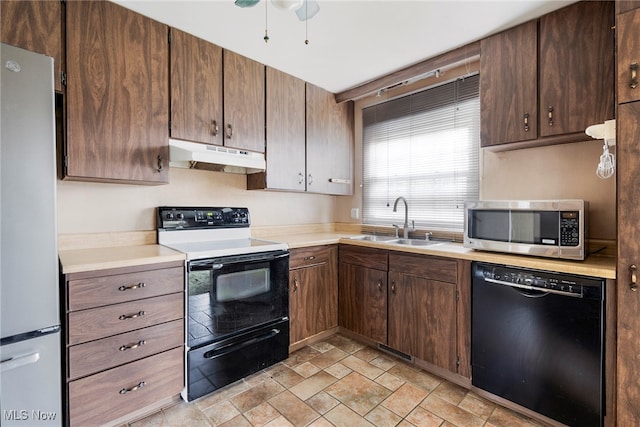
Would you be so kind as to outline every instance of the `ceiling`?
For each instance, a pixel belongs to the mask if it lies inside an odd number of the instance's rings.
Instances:
[[[233,0],[209,0],[189,1],[167,0],[113,0],[118,4],[176,28],[180,29],[230,50],[290,74],[335,93],[343,91],[508,28],[555,10],[574,2],[566,0],[414,0],[410,1],[374,0],[317,0],[320,7],[319,13],[307,22],[308,28],[293,11],[277,9],[269,0],[261,0],[257,6],[250,8],[235,7]],[[269,42],[264,41],[265,24],[268,29]],[[305,44],[306,33],[310,44]]]

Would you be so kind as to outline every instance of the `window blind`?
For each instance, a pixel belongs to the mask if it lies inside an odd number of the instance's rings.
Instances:
[[[478,200],[479,188],[479,153],[480,149],[479,120],[479,77],[475,75],[363,109],[363,202],[362,215],[364,223],[378,225],[403,224],[404,205],[400,202],[397,213],[392,211],[394,200],[400,196],[405,197],[409,205],[409,221],[414,220],[417,226],[435,230],[452,231],[462,231],[464,218],[464,200]]]

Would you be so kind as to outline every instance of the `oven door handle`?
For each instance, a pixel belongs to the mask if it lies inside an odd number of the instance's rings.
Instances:
[[[274,329],[269,332],[255,337],[249,340],[245,341],[235,344],[230,344],[225,346],[218,349],[208,351],[202,356],[207,359],[214,359],[228,354],[234,352],[243,348],[257,343],[263,341],[273,338],[281,332],[280,329]]]

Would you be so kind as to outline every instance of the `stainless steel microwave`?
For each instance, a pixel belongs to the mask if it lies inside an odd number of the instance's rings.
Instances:
[[[588,203],[582,200],[499,200],[465,202],[465,215],[464,246],[473,249],[574,260],[584,260],[586,253],[586,215]]]

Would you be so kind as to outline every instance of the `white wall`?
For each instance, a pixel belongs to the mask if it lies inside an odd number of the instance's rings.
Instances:
[[[330,223],[334,221],[335,196],[254,190],[246,191],[246,176],[228,173],[171,168],[170,173],[170,184],[155,186],[58,181],[58,233],[63,234],[154,230],[156,226],[155,219],[155,207],[163,205],[192,206],[237,206],[249,208],[253,226],[314,224],[319,223]]]

